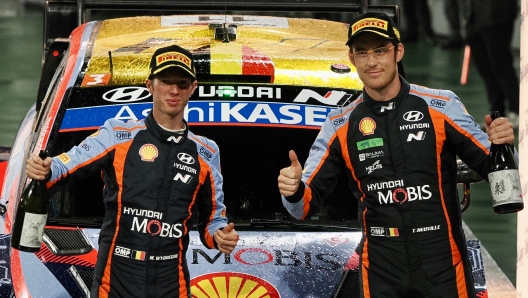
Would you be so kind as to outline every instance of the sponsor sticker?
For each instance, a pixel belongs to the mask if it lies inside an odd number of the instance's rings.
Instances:
[[[157,147],[152,144],[144,144],[139,150],[139,154],[141,157],[141,159],[142,161],[153,162],[158,155],[158,151]]]
[[[378,147],[383,146],[383,139],[381,138],[371,138],[373,139],[369,139],[361,141],[356,143],[358,150],[362,150],[370,148]]]
[[[398,228],[392,228],[376,227],[372,227],[371,226],[370,231],[371,236],[390,237],[395,237],[399,236],[399,233]]]
[[[363,28],[369,28],[367,27],[376,28],[387,30],[388,26],[388,22],[384,20],[376,18],[366,18],[357,22],[352,25],[352,34],[353,34],[357,31]]]
[[[190,155],[186,153],[182,152],[177,155],[177,158],[182,162],[189,165],[194,164],[195,161],[193,157]]]
[[[359,154],[359,160],[362,161],[363,161],[369,158],[377,158],[382,157],[384,156],[384,152],[381,150],[377,151],[371,152],[367,152]]]
[[[144,261],[146,256],[146,252],[142,251],[134,250],[124,247],[120,246],[116,246],[114,250],[114,255],[137,260]]]
[[[403,119],[410,122],[416,122],[422,120],[424,116],[423,113],[422,113],[418,111],[408,111],[403,115]]]
[[[116,131],[115,134],[117,140],[126,140],[131,139],[132,135],[133,134],[129,131]]]
[[[439,109],[444,109],[446,107],[447,103],[447,102],[443,100],[434,99],[430,101],[432,102],[430,103],[432,107],[441,108]]]
[[[64,164],[70,163],[71,159],[66,153],[63,153],[57,156],[60,161]]]
[[[381,164],[380,160],[378,160],[374,162],[371,166],[367,166],[366,168],[367,174],[370,174],[374,171],[378,169],[380,169],[382,168],[382,164]]]
[[[375,129],[376,129],[376,125],[375,121],[371,118],[370,117],[366,117],[362,119],[359,124],[359,129],[363,134],[364,136],[373,134]]]
[[[277,289],[269,282],[257,276],[239,272],[214,272],[195,277],[191,279],[191,295],[198,297],[208,297],[201,294],[206,293],[210,293],[215,296],[208,296],[211,297],[250,297],[245,295],[237,295],[232,293],[253,293],[252,297],[258,297],[279,298],[281,297]]]

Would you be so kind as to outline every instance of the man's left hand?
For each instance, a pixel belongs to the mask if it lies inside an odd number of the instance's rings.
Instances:
[[[225,254],[229,254],[233,251],[237,244],[239,237],[237,233],[234,228],[234,223],[230,223],[221,230],[217,230],[214,235],[214,238],[217,244],[218,250]]]
[[[508,118],[502,117],[498,118],[492,121],[490,114],[485,116],[486,127],[486,131],[488,135],[489,141],[494,144],[504,144],[513,145],[514,141],[514,132],[512,123],[510,122]]]

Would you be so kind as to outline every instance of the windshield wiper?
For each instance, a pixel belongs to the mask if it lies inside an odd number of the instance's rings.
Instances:
[[[296,223],[288,221],[280,220],[256,219],[250,219],[250,227],[277,227],[284,226],[292,228],[299,228],[311,230],[317,230],[340,231],[360,231],[360,229],[343,225],[342,226],[332,225],[308,224],[304,224]]]

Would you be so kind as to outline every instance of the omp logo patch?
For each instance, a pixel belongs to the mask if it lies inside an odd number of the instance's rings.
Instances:
[[[347,119],[346,117],[339,117],[339,118],[332,120],[332,124],[337,127],[337,126],[341,125],[345,123]]]
[[[430,104],[432,107],[441,108],[439,109],[444,109],[446,107],[447,103],[447,102],[443,100],[433,99]]]
[[[191,279],[191,293],[193,297],[202,297],[206,298],[221,297],[239,298],[252,297],[279,298],[281,297],[277,289],[269,282],[259,277],[253,275],[237,272],[216,272],[202,275]],[[247,293],[251,293],[250,297]]]
[[[66,164],[70,162],[71,160],[71,158],[65,153],[63,153],[57,156],[57,158],[64,164]]]
[[[114,250],[114,255],[115,255],[127,258],[144,261],[145,260],[146,252],[142,251],[132,250],[128,248],[119,246],[116,246]]]
[[[371,226],[370,231],[371,236],[393,237],[395,237],[399,236],[399,232],[397,228],[392,228],[376,227],[372,227]]]
[[[141,159],[142,161],[153,162],[158,155],[158,151],[157,147],[152,144],[144,144],[139,150],[139,154],[141,157]]]
[[[202,155],[206,160],[210,161],[213,155],[210,151],[203,147],[200,147],[199,151],[200,155]]]
[[[132,133],[128,131],[116,131],[115,134],[117,140],[124,140],[131,139],[132,135]]]

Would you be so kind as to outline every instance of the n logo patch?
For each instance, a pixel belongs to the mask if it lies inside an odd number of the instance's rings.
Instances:
[[[192,180],[192,176],[188,174],[182,175],[181,173],[177,173],[173,180],[177,181],[179,180],[187,184]]]
[[[409,142],[413,140],[419,140],[417,141],[424,140],[425,138],[426,132],[424,131],[420,131],[415,134],[411,133],[409,133],[407,140],[407,142]]]

